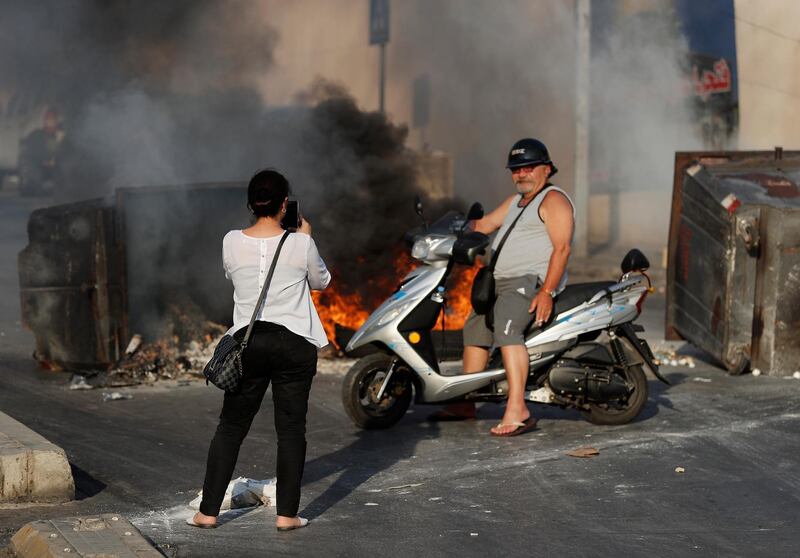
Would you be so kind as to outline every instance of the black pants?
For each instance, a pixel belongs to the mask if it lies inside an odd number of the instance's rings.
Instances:
[[[293,517],[297,514],[306,449],[305,431],[309,392],[317,363],[317,348],[309,342],[281,326],[266,322],[256,322],[251,338],[243,358],[244,375],[238,393],[225,393],[220,420],[209,450],[200,511],[205,515],[217,516],[228,484],[231,479],[241,445],[260,406],[268,386],[272,382],[275,427],[278,440],[277,465],[277,515]],[[244,334],[244,329],[235,334],[240,340]]]

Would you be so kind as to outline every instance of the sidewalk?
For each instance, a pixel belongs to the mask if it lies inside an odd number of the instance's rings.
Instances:
[[[75,488],[70,466],[64,450],[6,414],[0,412],[0,503],[35,502],[65,502],[74,499]]]

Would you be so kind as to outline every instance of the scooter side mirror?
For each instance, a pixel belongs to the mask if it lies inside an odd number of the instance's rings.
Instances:
[[[418,216],[423,217],[423,208],[422,201],[419,195],[415,195],[414,204],[415,211]]]
[[[484,214],[484,210],[481,204],[476,201],[470,208],[467,215],[467,220],[477,220],[483,218]]]

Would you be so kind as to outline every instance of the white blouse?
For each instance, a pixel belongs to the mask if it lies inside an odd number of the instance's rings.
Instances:
[[[282,248],[265,302],[256,319],[282,325],[318,347],[324,347],[329,342],[310,295],[310,289],[323,290],[328,286],[331,276],[312,238],[304,233],[294,232],[289,235]],[[265,238],[250,237],[240,230],[232,230],[226,234],[223,240],[223,264],[226,277],[232,280],[234,287],[234,297],[233,327],[227,332],[231,334],[248,325],[282,235]]]

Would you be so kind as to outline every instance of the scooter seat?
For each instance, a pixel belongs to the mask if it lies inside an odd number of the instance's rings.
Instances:
[[[613,281],[600,281],[596,282],[578,283],[566,286],[562,292],[558,294],[554,301],[554,309],[548,322],[540,327],[536,327],[535,319],[532,320],[525,333],[538,329],[546,329],[553,324],[557,315],[572,308],[590,300],[596,293],[617,283]]]
[[[613,281],[600,281],[598,282],[577,283],[573,285],[568,285],[555,299],[553,315],[557,315],[563,312],[590,300],[596,293],[617,283]]]

